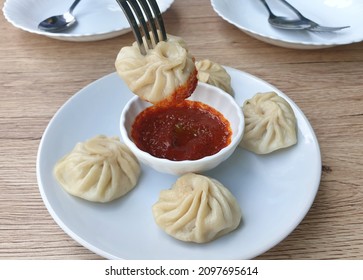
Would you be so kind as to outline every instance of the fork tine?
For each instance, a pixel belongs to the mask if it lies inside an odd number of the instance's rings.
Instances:
[[[142,27],[143,32],[146,39],[147,44],[149,49],[152,49],[153,47],[150,36],[148,26],[144,18],[143,12],[142,11],[137,0],[128,0],[129,3],[133,9],[137,17],[141,27]]]
[[[160,10],[156,1],[154,0],[116,0],[124,12],[131,27],[139,47],[141,55],[146,55],[147,53],[142,34],[142,32],[145,37],[146,43],[149,49],[153,49],[153,44],[150,36],[150,32],[149,28],[150,26],[156,45],[160,40],[158,30],[159,29],[161,33],[163,42],[167,40],[167,37],[163,21]],[[144,14],[146,15],[148,22],[146,22]],[[135,14],[137,18],[136,21]],[[156,23],[158,27],[157,29]]]
[[[133,32],[139,47],[140,51],[141,54],[146,55],[146,50],[144,45],[143,42],[142,36],[137,22],[132,11],[129,6],[126,0],[116,0],[124,12]]]
[[[307,29],[310,31],[323,32],[328,32],[337,31],[347,28],[351,27],[350,26],[334,27],[318,26],[313,26]]]
[[[165,41],[167,40],[167,36],[163,20],[160,10],[156,1],[157,0],[148,0],[151,7],[155,16],[155,19],[158,24],[160,30],[162,34],[162,40]]]
[[[159,36],[157,30],[157,29],[153,15],[148,4],[146,0],[139,0],[140,3],[145,13],[152,31],[153,32],[153,36],[155,41],[155,43],[158,43],[160,41]]]

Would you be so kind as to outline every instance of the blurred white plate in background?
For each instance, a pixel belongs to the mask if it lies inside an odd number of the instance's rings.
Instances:
[[[288,48],[303,49],[316,49],[348,44],[363,41],[363,0],[289,0],[289,2],[299,10],[304,15],[322,25],[331,26],[342,26],[349,25],[350,28],[334,32],[316,32],[285,30],[274,28],[267,22],[268,14],[267,10],[259,0],[211,0],[211,3],[216,13],[228,22],[234,25],[247,34],[262,41],[275,45]],[[297,16],[277,0],[268,0],[268,3],[276,15],[289,16]]]
[[[73,0],[60,1],[48,0],[6,0],[4,4],[3,11],[5,18],[16,27],[26,31],[56,39],[70,41],[94,41],[112,38],[126,33],[131,31],[129,24],[122,10],[115,0],[85,0],[80,2],[75,9],[73,13],[77,19],[77,24],[68,30],[60,33],[53,33],[42,31],[37,28],[39,22],[51,16],[62,14],[68,10]],[[163,13],[170,7],[174,0],[157,0],[161,12]]]

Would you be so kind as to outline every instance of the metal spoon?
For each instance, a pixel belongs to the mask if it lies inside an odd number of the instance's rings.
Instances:
[[[70,7],[68,11],[61,15],[56,15],[48,18],[39,23],[38,28],[38,29],[49,32],[56,32],[63,31],[68,28],[72,26],[76,22],[76,18],[74,17],[72,13],[74,9],[78,4],[81,0],[75,0],[71,6]]]
[[[307,29],[312,25],[309,23],[307,23],[299,19],[290,19],[286,17],[278,16],[275,15],[270,8],[265,0],[260,0],[262,3],[266,8],[269,14],[268,22],[273,26],[277,27],[277,28],[293,30],[302,30]]]

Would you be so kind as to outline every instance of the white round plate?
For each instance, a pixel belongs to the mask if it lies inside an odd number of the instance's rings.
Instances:
[[[151,209],[153,204],[158,200],[160,190],[170,188],[178,177],[162,174],[142,165],[142,173],[138,185],[127,195],[113,202],[104,204],[89,202],[70,195],[63,190],[53,176],[53,167],[62,156],[71,151],[76,144],[99,134],[110,136],[120,136],[119,123],[121,112],[125,104],[133,95],[116,73],[105,76],[82,89],[63,105],[50,122],[44,133],[39,147],[37,161],[37,177],[41,195],[50,214],[62,229],[79,243],[97,254],[110,259],[251,259],[275,246],[294,230],[311,207],[319,186],[321,171],[321,160],[319,146],[314,132],[302,111],[285,95],[277,89],[264,81],[241,71],[226,67],[231,77],[236,100],[240,104],[258,92],[275,91],[287,99],[296,114],[298,126],[298,144],[290,148],[260,157],[239,147],[230,158],[221,165],[205,174],[218,180],[231,190],[236,197],[242,209],[243,221],[238,229],[229,234],[207,244],[192,244],[179,241],[169,236],[159,228],[154,221]]]
[[[234,25],[247,34],[262,41],[275,45],[288,48],[303,49],[318,49],[359,42],[363,40],[363,1],[359,0],[289,0],[290,3],[300,10],[302,14],[322,25],[331,26],[351,26],[349,28],[334,32],[317,32],[284,30],[275,28],[270,25],[267,20],[268,16],[267,10],[259,0],[211,0],[211,4],[218,15],[228,22]],[[268,3],[275,14],[284,16],[297,17],[288,8],[276,0],[268,0]]]
[[[3,11],[5,18],[16,27],[26,31],[56,39],[70,41],[94,41],[112,38],[126,33],[130,31],[130,26],[122,10],[115,0],[85,0],[80,2],[74,10],[74,14],[77,19],[77,24],[73,27],[66,31],[58,33],[52,33],[43,31],[38,29],[39,22],[51,16],[61,14],[68,10],[73,0],[60,1],[48,0],[6,0],[4,4]],[[174,0],[157,0],[161,12],[163,13],[170,7]]]

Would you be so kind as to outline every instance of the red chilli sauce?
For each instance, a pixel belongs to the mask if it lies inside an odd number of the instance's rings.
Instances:
[[[188,160],[196,160],[216,153],[228,145],[231,141],[232,131],[228,120],[219,112],[215,109],[201,102],[195,101],[185,100],[179,103],[166,106],[152,106],[147,108],[137,116],[132,127],[131,136],[135,144],[142,150],[158,158],[164,158],[175,161]]]

